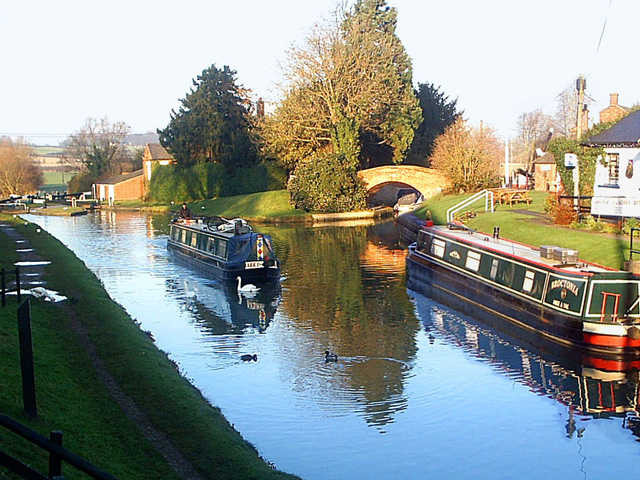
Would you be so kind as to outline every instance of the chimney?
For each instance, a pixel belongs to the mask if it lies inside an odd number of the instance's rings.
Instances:
[[[617,106],[618,104],[618,93],[611,93],[610,96],[610,106]]]

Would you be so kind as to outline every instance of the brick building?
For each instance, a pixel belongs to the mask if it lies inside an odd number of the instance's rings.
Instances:
[[[626,107],[619,105],[618,101],[619,93],[610,93],[610,105],[606,108],[600,112],[599,117],[600,123],[610,122],[618,120],[629,113],[630,109]]]

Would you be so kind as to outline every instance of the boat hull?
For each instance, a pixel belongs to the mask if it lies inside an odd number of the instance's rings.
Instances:
[[[482,315],[484,321],[490,320],[497,328],[508,328],[511,335],[523,337],[516,330],[535,334],[559,344],[572,346],[580,349],[614,357],[627,356],[640,356],[640,339],[633,339],[627,332],[629,327],[616,322],[602,322],[600,318],[587,320],[583,316],[564,312],[557,308],[551,308],[544,303],[544,295],[537,299],[514,291],[514,287],[497,286],[497,282],[485,281],[478,275],[467,274],[464,270],[455,265],[449,265],[446,260],[447,256],[439,258],[417,251],[416,245],[412,245],[407,256],[407,288],[424,294],[465,313],[474,316]],[[495,251],[487,252],[495,257]],[[465,249],[457,248],[458,253]],[[553,278],[554,272],[549,275]]]

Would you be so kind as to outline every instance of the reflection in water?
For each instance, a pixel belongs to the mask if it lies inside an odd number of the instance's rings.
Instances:
[[[99,277],[112,297],[148,330],[188,377],[264,456],[279,467],[308,479],[342,479],[471,478],[496,480],[516,478],[637,478],[636,472],[628,466],[640,458],[639,438],[637,365],[615,363],[597,358],[580,356],[530,339],[514,338],[515,333],[460,314],[418,294],[406,291],[403,248],[398,242],[392,222],[366,227],[260,227],[271,236],[283,265],[284,281],[249,298],[174,261],[166,250],[168,216],[106,211],[79,218],[30,217],[70,247]],[[325,350],[339,354],[339,362],[324,363]],[[255,354],[258,361],[242,362],[242,356]]]
[[[576,425],[581,420],[596,418],[622,417],[625,425],[638,436],[638,403],[640,399],[638,377],[639,359],[622,362],[613,362],[607,359],[576,353],[571,349],[548,344],[550,351],[521,341],[517,341],[468,317],[449,309],[415,292],[411,292],[418,316],[426,330],[432,332],[463,349],[471,355],[489,363],[499,372],[524,384],[534,393],[547,396],[566,406],[568,417],[565,425],[567,437],[572,438],[574,434],[582,438],[586,427]]]

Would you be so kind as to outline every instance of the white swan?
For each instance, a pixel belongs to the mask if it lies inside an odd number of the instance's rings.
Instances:
[[[242,282],[241,278],[239,275],[237,278],[238,283],[237,290],[240,292],[255,292],[260,291],[258,287],[252,284],[246,284],[243,286],[241,282]]]

